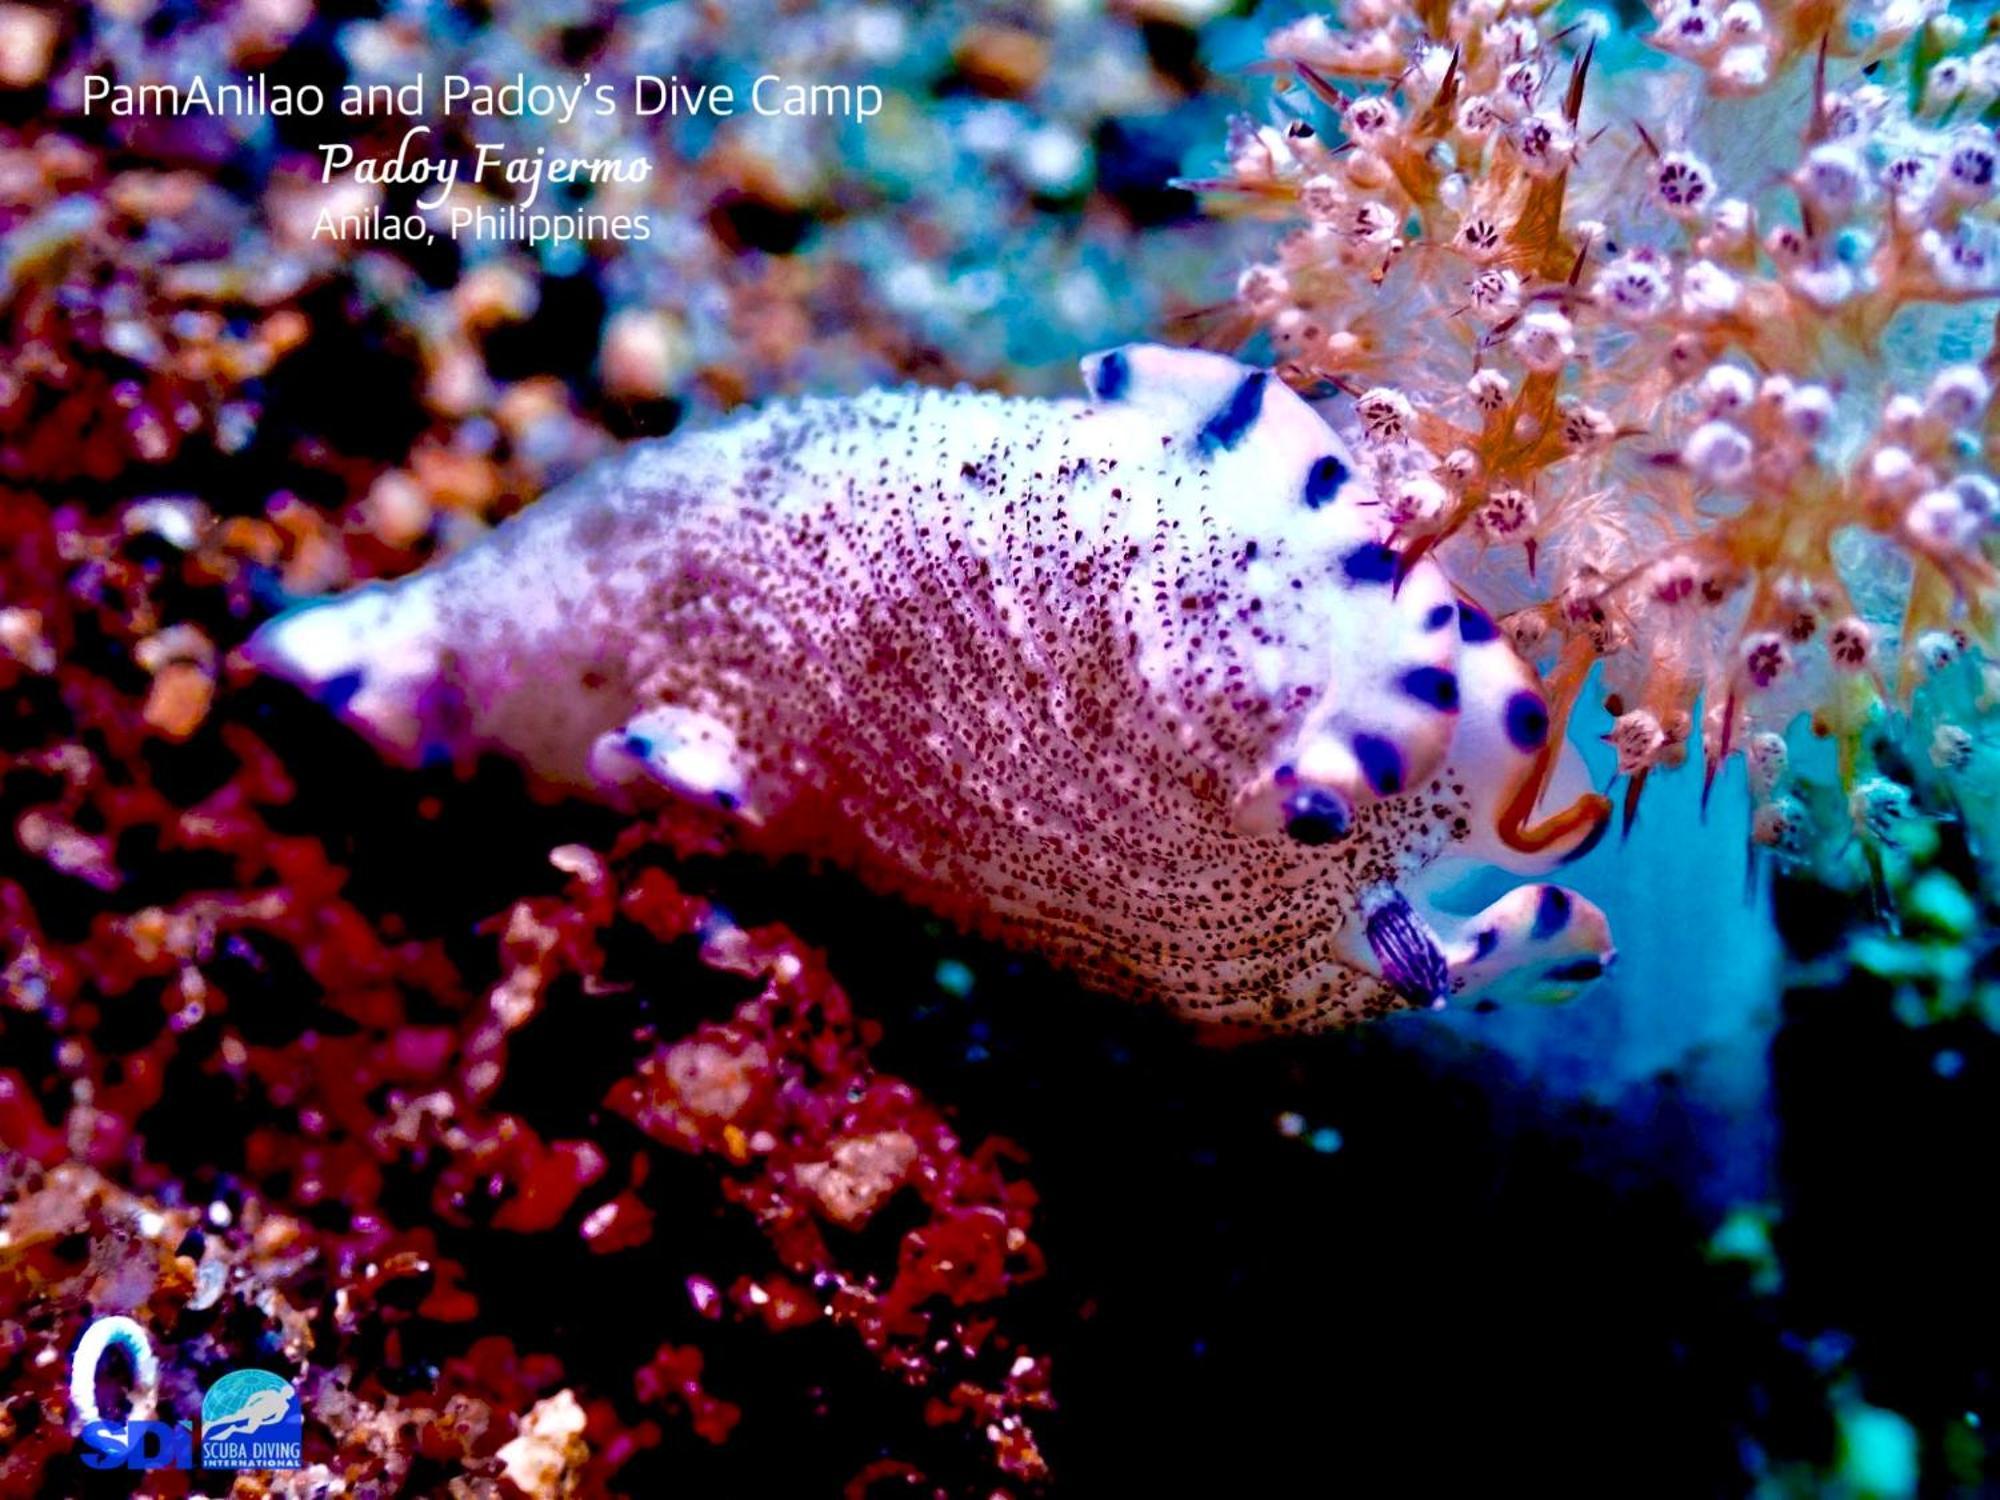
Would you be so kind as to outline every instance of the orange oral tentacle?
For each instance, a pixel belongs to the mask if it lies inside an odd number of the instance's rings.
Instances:
[[[1585,794],[1538,823],[1529,823],[1551,778],[1566,737],[1568,721],[1595,658],[1588,641],[1579,636],[1568,643],[1545,692],[1550,711],[1549,729],[1543,745],[1501,809],[1495,829],[1505,845],[1521,853],[1537,854],[1574,839],[1580,842],[1593,829],[1602,826],[1611,814],[1610,800],[1596,793]]]

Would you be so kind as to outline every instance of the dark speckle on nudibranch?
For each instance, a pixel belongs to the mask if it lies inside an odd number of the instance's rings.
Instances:
[[[832,860],[970,927],[1043,954],[1097,987],[1159,999],[1205,1021],[1307,1029],[1459,997],[1566,994],[1612,955],[1603,914],[1574,896],[1559,932],[1543,918],[1549,887],[1518,887],[1470,919],[1440,913],[1429,897],[1473,860],[1534,874],[1594,839],[1605,811],[1550,722],[1535,673],[1430,559],[1401,560],[1356,463],[1324,420],[1280,382],[1218,355],[1133,345],[1085,361],[1087,400],[1015,401],[973,392],[893,391],[777,407],[715,430],[635,446],[513,518],[488,540],[419,575],[279,616],[251,642],[249,659],[312,689],[386,752],[410,763],[490,749],[515,756],[543,782],[633,807],[666,797],[719,822],[749,849]]]

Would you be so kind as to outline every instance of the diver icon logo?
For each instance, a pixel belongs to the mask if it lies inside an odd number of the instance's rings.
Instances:
[[[268,1371],[253,1368],[233,1371],[220,1378],[204,1395],[201,1411],[201,1467],[209,1468],[286,1470],[302,1468],[302,1413],[297,1394],[285,1379]]]

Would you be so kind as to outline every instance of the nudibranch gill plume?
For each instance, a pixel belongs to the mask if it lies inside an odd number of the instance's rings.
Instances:
[[[1533,669],[1432,561],[1399,558],[1371,487],[1327,421],[1273,376],[1219,355],[1135,344],[1086,359],[1084,399],[1018,400],[969,391],[902,390],[781,405],[715,430],[633,445],[433,569],[279,615],[251,640],[249,660],[314,692],[392,758],[510,754],[543,782],[632,806],[675,797],[725,821],[745,848],[823,857],[980,932],[1036,952],[1102,990],[1158,999],[1204,1022],[1306,1030],[1478,994],[1562,998],[1599,975],[1613,954],[1603,913],[1560,886],[1522,885],[1470,918],[1445,916],[1430,899],[1475,861],[1534,875],[1587,848],[1607,818]]]

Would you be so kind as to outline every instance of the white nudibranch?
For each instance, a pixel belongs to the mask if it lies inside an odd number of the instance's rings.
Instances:
[[[1134,345],[1085,360],[1086,399],[1030,400],[912,389],[782,405],[711,431],[632,446],[438,567],[278,616],[246,648],[255,665],[307,688],[395,759],[503,752],[547,783],[632,807],[671,797],[727,824],[746,848],[823,857],[985,934],[1037,952],[1104,990],[1159,999],[1204,1021],[1301,1030],[1479,995],[1562,999],[1600,974],[1614,955],[1603,913],[1556,885],[1522,886],[1472,917],[1445,916],[1428,899],[1476,861],[1539,873],[1594,843],[1606,819],[1535,672],[1432,561],[1398,555],[1385,509],[1328,423],[1278,380],[1219,355]]]

